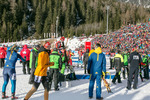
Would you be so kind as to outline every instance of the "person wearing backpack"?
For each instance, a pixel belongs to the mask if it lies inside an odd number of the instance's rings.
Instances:
[[[40,47],[40,45],[35,45],[33,49],[30,54],[30,62],[29,67],[31,70],[31,74],[29,80],[29,84],[33,84],[34,80],[34,73],[37,66],[38,58],[38,51]]]
[[[86,67],[88,63],[89,54],[89,50],[88,48],[84,54],[83,60],[84,64],[84,74],[86,74],[86,70],[87,68]]]

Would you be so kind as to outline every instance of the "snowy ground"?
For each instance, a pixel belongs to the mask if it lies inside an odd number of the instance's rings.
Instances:
[[[108,94],[107,91],[102,82],[102,96],[103,96],[105,100],[143,100],[150,100],[150,80],[146,81],[142,83],[140,79],[139,80],[138,89],[136,90],[133,89],[128,91],[126,88],[127,82],[127,80],[122,80],[122,82],[121,84],[111,85],[111,88],[113,92]],[[89,100],[88,97],[88,92],[89,80],[75,80],[77,81],[72,81],[72,86],[68,88],[64,87],[62,87],[61,86],[60,91],[56,92],[52,91],[49,92],[49,100]],[[23,75],[22,69],[22,65],[19,64],[19,62],[17,62],[16,70],[17,76],[16,97],[17,95],[19,98],[19,100],[23,100],[23,99],[29,90],[31,89],[32,85],[28,85],[29,75]],[[37,92],[32,96],[30,100],[44,100],[43,94],[44,90],[42,85],[41,84]],[[1,96],[2,90],[1,92],[3,81],[3,77],[2,73],[3,71],[4,70],[0,69],[0,98]],[[10,81],[7,87],[7,95],[10,96],[11,96],[11,86]],[[75,68],[76,72],[76,74],[83,74],[83,69],[79,68]],[[107,60],[107,71],[111,72],[112,75],[114,75],[115,71],[113,70],[109,70],[109,63]],[[90,100],[94,100],[96,99],[95,92],[94,90],[94,98]],[[9,99],[11,98],[7,99],[5,100],[11,100]]]

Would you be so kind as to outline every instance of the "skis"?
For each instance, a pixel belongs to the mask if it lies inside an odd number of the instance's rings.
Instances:
[[[108,93],[113,93],[110,88],[110,85],[109,84],[103,76],[102,80],[104,81],[104,84],[107,89]]]

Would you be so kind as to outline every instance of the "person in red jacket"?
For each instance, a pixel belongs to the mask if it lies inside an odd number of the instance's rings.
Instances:
[[[6,55],[6,50],[2,47],[0,47],[0,68],[3,68],[4,67],[4,63]]]
[[[30,73],[29,63],[30,55],[30,51],[27,46],[28,45],[24,45],[22,50],[21,50],[20,54],[22,57],[23,58],[27,61],[25,62],[23,62],[23,73],[26,74],[26,70],[25,66],[27,65],[27,70],[29,75]]]

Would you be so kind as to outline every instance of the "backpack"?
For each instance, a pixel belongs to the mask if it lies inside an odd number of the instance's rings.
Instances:
[[[75,73],[75,72],[71,73],[70,73],[66,75],[66,80],[76,80],[77,79]]]

